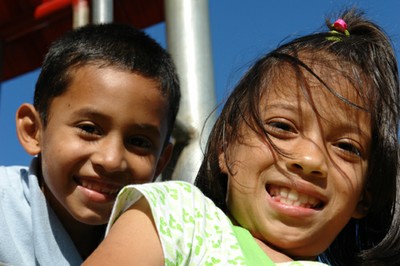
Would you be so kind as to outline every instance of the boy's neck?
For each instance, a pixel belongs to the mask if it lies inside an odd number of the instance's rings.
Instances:
[[[94,226],[80,223],[80,224],[76,226],[72,226],[72,223],[68,224],[64,224],[65,229],[70,233],[70,236],[77,249],[83,260],[85,260],[97,247],[103,238],[103,236],[105,229],[105,225],[100,225]],[[76,224],[77,222],[75,219],[74,221]],[[67,228],[69,227],[75,227],[73,228]]]
[[[104,225],[90,225],[82,223],[78,221],[68,214],[64,214],[64,217],[59,217],[61,222],[68,233],[83,260],[87,258],[97,247],[103,238],[106,226]]]
[[[74,244],[78,252],[81,256],[83,260],[87,258],[97,247],[103,238],[105,233],[106,225],[91,225],[82,223],[73,218],[69,213],[56,211],[64,208],[60,208],[60,204],[45,187],[42,187],[42,190],[47,200],[55,213],[67,232]]]

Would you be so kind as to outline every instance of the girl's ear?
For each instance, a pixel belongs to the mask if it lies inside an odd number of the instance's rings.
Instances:
[[[219,143],[218,152],[219,152],[218,159],[219,167],[221,171],[221,173],[228,175],[230,170],[228,166],[228,161],[227,156],[229,156],[229,149],[226,138],[227,136],[231,136],[232,127],[227,123],[226,124],[224,119],[222,127],[222,138]]]
[[[226,157],[224,152],[220,152],[218,159],[219,159],[219,168],[220,168],[222,173],[227,174],[228,174],[228,169],[227,164]]]
[[[368,213],[370,206],[372,198],[371,195],[367,189],[362,195],[357,205],[352,217],[356,219],[360,219],[365,217]]]
[[[16,116],[16,126],[17,134],[19,141],[28,154],[35,155],[39,154],[41,150],[40,145],[40,137],[42,126],[39,114],[36,110],[34,106],[30,104],[22,104],[17,111]]]

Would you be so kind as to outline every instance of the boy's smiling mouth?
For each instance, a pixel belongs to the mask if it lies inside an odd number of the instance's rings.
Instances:
[[[103,194],[110,196],[116,196],[121,189],[122,187],[102,182],[99,182],[94,180],[90,180],[79,178],[74,178],[77,184],[89,190],[90,190]]]
[[[266,188],[267,191],[273,200],[280,203],[291,206],[312,209],[320,209],[323,205],[322,201],[313,196],[300,193],[296,190],[285,187],[278,186],[274,185],[267,185]]]

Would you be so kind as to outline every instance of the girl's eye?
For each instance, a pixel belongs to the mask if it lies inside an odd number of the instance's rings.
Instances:
[[[282,135],[285,136],[293,134],[297,132],[296,129],[293,124],[290,123],[285,121],[270,121],[266,123],[266,128],[265,128],[267,132],[268,133],[276,137],[278,137]]]
[[[268,124],[269,126],[278,130],[288,131],[292,131],[292,127],[288,124],[283,122],[272,122]]]
[[[362,157],[362,153],[359,148],[358,148],[354,145],[352,143],[346,142],[339,142],[336,146],[340,149],[349,154],[354,155],[358,157]]]

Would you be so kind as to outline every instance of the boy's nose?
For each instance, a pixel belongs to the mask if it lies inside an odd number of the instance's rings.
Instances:
[[[121,172],[127,170],[128,164],[126,158],[125,159],[126,151],[123,141],[116,138],[114,139],[110,138],[108,139],[106,138],[101,140],[101,143],[97,146],[97,150],[92,154],[91,159],[92,162],[95,166],[100,167],[105,171],[110,173],[115,172]]]
[[[311,140],[305,140],[295,147],[294,148],[294,152],[289,155],[287,162],[287,166],[290,171],[302,174],[308,176],[313,176],[323,178],[327,177],[328,166],[327,163],[327,155],[325,151],[325,147],[319,145]]]

